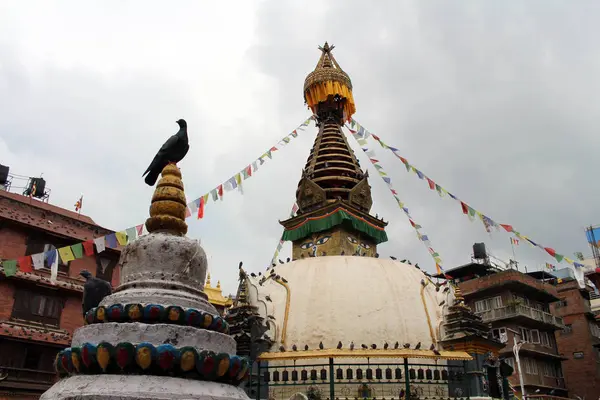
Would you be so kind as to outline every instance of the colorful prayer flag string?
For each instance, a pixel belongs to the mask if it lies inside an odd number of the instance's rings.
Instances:
[[[447,194],[451,198],[459,203],[463,214],[467,215],[471,221],[477,216],[482,222],[487,232],[491,232],[492,226],[498,230],[501,228],[517,237],[517,238],[527,242],[533,247],[540,248],[555,259],[559,263],[564,260],[569,264],[575,267],[573,270],[580,283],[583,282],[583,271],[579,270],[585,266],[557,252],[552,248],[544,246],[515,230],[512,225],[504,224],[499,224],[489,217],[473,208],[467,203],[463,201],[448,191],[409,162],[406,158],[402,156],[397,148],[388,145],[382,141],[380,137],[368,131],[356,121],[351,118],[351,126],[356,128],[357,135],[359,135],[359,144],[363,145],[367,143],[367,138],[371,137],[377,141],[382,147],[390,151],[405,165],[407,172],[414,172],[418,178],[427,182],[430,190],[434,190],[442,197]]]
[[[358,131],[353,130],[346,126],[361,148],[363,150],[382,179],[386,184],[401,209],[407,217],[411,225],[416,232],[419,239],[425,246],[433,259],[436,266],[436,273],[445,275],[442,265],[442,261],[439,253],[435,251],[427,234],[421,233],[422,226],[415,222],[404,202],[400,198],[398,192],[393,188],[391,179],[384,170],[379,161],[374,151],[369,149],[366,141]]]
[[[284,242],[283,237],[283,233],[277,246],[271,261],[271,266],[272,266],[277,263],[276,262],[280,252],[283,246]],[[291,210],[290,214],[290,218],[294,217],[299,208],[296,202],[295,202]]]
[[[88,256],[94,255],[94,246],[97,253],[101,253],[107,248],[116,248],[123,246],[144,234],[144,223],[124,230],[89,240],[42,253],[24,256],[16,260],[3,260],[0,264],[6,277],[15,276],[19,270],[23,273],[31,273],[31,264],[35,270],[48,266],[51,270],[51,282],[56,282],[58,271],[58,256],[64,263]],[[233,176],[206,194],[187,204],[186,219],[194,215],[199,219],[203,218],[206,204],[211,197],[213,201],[223,200],[224,191],[230,191],[237,188],[243,195],[242,182],[250,177],[258,170],[259,166],[265,163],[267,158],[272,160],[272,153],[289,144],[292,139],[298,137],[298,131],[302,131],[315,117],[311,116],[290,133],[255,160]],[[75,204],[81,209],[83,197]]]

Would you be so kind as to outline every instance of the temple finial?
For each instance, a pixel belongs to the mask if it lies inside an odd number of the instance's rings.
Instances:
[[[182,236],[186,235],[188,227],[185,220],[187,205],[180,169],[174,164],[168,164],[161,172],[162,177],[157,185],[152,198],[150,209],[150,217],[146,221],[146,227],[149,232],[162,232]]]

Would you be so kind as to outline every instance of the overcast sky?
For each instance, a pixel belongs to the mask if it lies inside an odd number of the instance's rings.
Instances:
[[[179,1],[0,1],[0,163],[9,165],[13,173],[34,176],[42,173],[52,191],[50,202],[71,209],[81,192],[85,195],[83,212],[108,229],[121,230],[145,221],[152,192],[140,176],[164,141],[177,130],[176,118],[188,120],[191,150],[181,165],[189,201],[201,196],[252,162],[310,115],[302,101],[303,79],[315,66],[320,54],[317,47],[327,41],[335,45],[334,56],[353,81],[358,121],[387,142],[438,183],[499,223],[511,224],[523,234],[572,258],[574,251],[589,253],[583,230],[585,225],[600,223],[597,180],[600,115],[600,58],[596,43],[600,33],[600,3],[591,1],[461,2],[431,1],[257,1],[221,2]],[[237,264],[243,259],[248,270],[262,271],[269,262],[283,229],[278,222],[289,215],[298,181],[317,130],[312,125],[244,183],[244,194],[227,192],[223,202],[207,204],[205,220],[189,220],[189,236],[200,239],[208,254],[213,281],[220,279],[225,292],[236,292]],[[380,160],[415,220],[421,224],[448,268],[470,261],[471,243],[483,240],[499,259],[511,256],[509,235],[499,231],[490,238],[479,221],[471,223],[454,200],[439,197],[389,153],[374,146]],[[387,219],[389,242],[380,246],[380,254],[409,258],[431,272],[436,268],[382,181],[371,170],[374,204],[372,211]],[[516,250],[518,260],[534,269],[553,260],[541,251],[522,244]],[[282,258],[291,252],[287,243]]]

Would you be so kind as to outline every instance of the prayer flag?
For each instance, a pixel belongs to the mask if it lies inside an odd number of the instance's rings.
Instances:
[[[50,280],[52,284],[56,283],[58,274],[58,253],[56,249],[51,251],[52,257],[52,262],[50,267],[51,273]]]
[[[129,227],[131,228],[127,228],[126,231],[128,242],[130,242],[136,239],[137,235],[136,234],[136,228],[134,227]]]
[[[198,209],[197,215],[197,219],[202,219],[204,215],[204,197],[199,198],[200,202]]]
[[[94,254],[94,249],[93,244],[94,246],[94,241],[92,240],[88,240],[84,242],[83,241],[83,245],[84,251],[86,256],[93,256]]]
[[[427,178],[428,183],[431,190],[434,190],[435,188],[435,183],[429,178]]]
[[[144,224],[140,224],[136,226],[137,235],[140,236],[144,235],[143,234],[143,230]]]
[[[127,234],[123,231],[118,231],[120,232],[115,232],[115,235],[117,242],[118,240],[118,244],[122,246],[126,245],[128,241],[127,238]]]
[[[32,263],[31,256],[23,256],[18,259],[19,268],[21,272],[25,273],[29,273],[32,272]]]
[[[110,248],[117,248],[117,241],[115,233],[111,233],[111,234],[105,236],[106,246]]]
[[[83,195],[82,194],[80,198],[75,204],[75,210],[76,212],[81,210],[82,208],[83,199]]]
[[[78,243],[71,246],[71,250],[76,260],[83,257],[83,248],[82,243]]]
[[[31,256],[33,264],[33,268],[37,270],[44,268],[44,253],[37,253],[39,254],[34,254]]]
[[[515,238],[510,238],[512,246],[513,245],[519,245],[519,240]]]
[[[75,258],[71,249],[70,246],[66,246],[59,249],[58,248],[58,252],[60,256],[63,263],[67,263],[74,260]]]
[[[461,206],[463,214],[468,215],[469,211],[468,212],[468,207],[465,203],[461,201]]]
[[[103,252],[105,249],[105,237],[98,237],[93,240],[96,247],[96,252],[99,253]]]
[[[17,261],[15,260],[6,260],[2,262],[2,266],[4,271],[5,276],[8,277],[16,275],[17,269]]]
[[[500,224],[500,226],[506,230],[508,232],[513,232],[513,227],[510,225],[504,224]]]

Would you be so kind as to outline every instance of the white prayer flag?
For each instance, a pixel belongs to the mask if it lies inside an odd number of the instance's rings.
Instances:
[[[94,238],[94,245],[95,243],[97,253],[100,253],[104,251],[105,249],[105,239],[104,237]]]
[[[38,254],[34,254],[31,256],[32,258],[33,265],[34,269],[38,270],[44,268],[44,253],[40,253]]]

